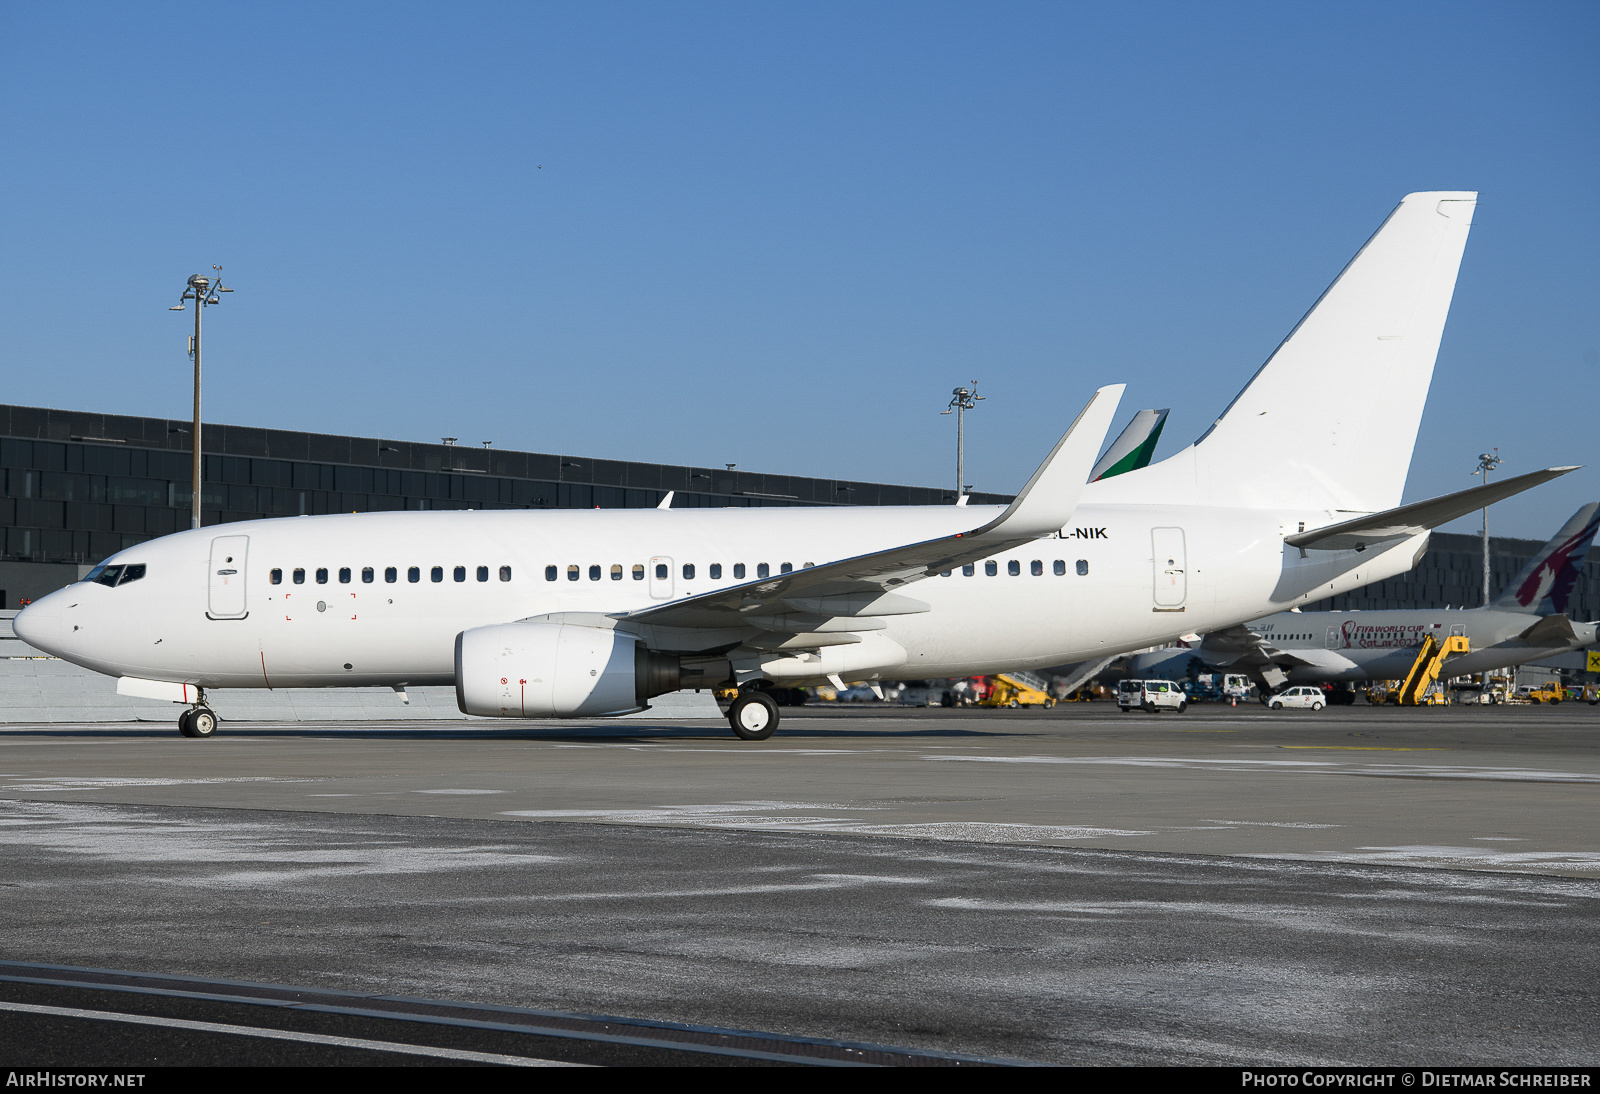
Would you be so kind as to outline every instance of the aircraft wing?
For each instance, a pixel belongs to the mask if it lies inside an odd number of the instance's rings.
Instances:
[[[1246,625],[1242,624],[1205,634],[1200,649],[1207,661],[1231,669],[1259,668],[1269,665],[1300,665],[1325,668],[1324,660],[1318,656],[1322,651],[1283,650],[1266,642]]]
[[[616,616],[623,621],[669,627],[710,628],[753,626],[772,630],[809,631],[835,617],[906,615],[928,610],[927,604],[897,593],[898,588],[1053,534],[1070,522],[1119,402],[1124,385],[1112,385],[1098,390],[1010,506],[997,518],[969,531],[847,558]]]
[[[1302,550],[1364,550],[1370,546],[1427,531],[1545,482],[1579,469],[1575,466],[1563,466],[1533,472],[1490,484],[1287,536],[1284,542]]]

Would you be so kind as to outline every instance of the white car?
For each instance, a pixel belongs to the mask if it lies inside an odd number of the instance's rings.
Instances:
[[[1172,709],[1181,713],[1187,709],[1187,696],[1179,684],[1164,680],[1125,680],[1119,683],[1117,694],[1119,708],[1125,713],[1136,708],[1152,713],[1162,709]]]
[[[1274,710],[1289,708],[1297,708],[1320,710],[1326,705],[1326,698],[1321,688],[1310,686],[1300,686],[1287,689],[1271,696],[1268,702],[1269,707]]]

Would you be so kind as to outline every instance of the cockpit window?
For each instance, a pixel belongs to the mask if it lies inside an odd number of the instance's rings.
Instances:
[[[147,567],[143,564],[125,565],[109,565],[101,564],[93,569],[82,581],[90,582],[112,587],[138,580],[145,576]]]

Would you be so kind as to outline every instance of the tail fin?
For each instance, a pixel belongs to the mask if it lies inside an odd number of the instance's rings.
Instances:
[[[1407,195],[1206,433],[1189,449],[1127,478],[1126,490],[1138,483],[1142,493],[1189,499],[1204,504],[1377,513],[1399,505],[1477,197],[1474,192],[1425,192]]]
[[[1149,464],[1170,409],[1147,409],[1138,412],[1129,424],[1108,449],[1091,471],[1089,481],[1096,481],[1142,468]]]
[[[1495,609],[1544,615],[1565,614],[1586,557],[1600,524],[1600,503],[1589,503],[1578,510],[1556,534],[1491,603]]]

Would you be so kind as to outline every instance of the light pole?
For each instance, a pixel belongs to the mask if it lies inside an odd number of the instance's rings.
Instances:
[[[193,394],[193,408],[192,519],[191,528],[201,528],[202,470],[201,400],[201,352],[202,312],[204,307],[221,303],[217,293],[234,291],[221,285],[220,274],[221,267],[213,265],[217,277],[211,278],[198,274],[189,276],[179,304],[168,309],[175,311],[186,311],[183,301],[195,301],[194,333],[191,337],[189,351],[194,367]]]
[[[964,469],[964,413],[975,408],[975,403],[985,398],[976,394],[977,382],[974,380],[970,389],[965,387],[953,388],[952,398],[943,414],[955,413],[958,419],[957,454],[957,485],[956,496],[958,504],[965,493],[966,489]]]
[[[1487,506],[1482,512],[1483,586],[1483,607],[1488,605],[1491,592],[1491,571],[1489,535],[1487,525]],[[1478,468],[1471,474],[1475,476],[1481,474],[1484,479],[1484,486],[1488,484],[1490,472],[1503,462],[1499,455],[1497,446],[1491,453],[1480,454]]]

